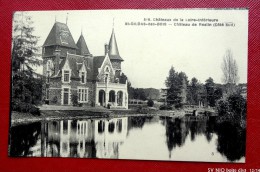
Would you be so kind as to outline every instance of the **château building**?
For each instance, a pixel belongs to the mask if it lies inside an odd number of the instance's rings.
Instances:
[[[66,23],[55,22],[43,45],[42,51],[43,65],[43,75],[46,76],[46,90],[45,101],[50,104],[63,105],[71,105],[73,102],[73,98],[77,98],[79,103],[84,105],[109,106],[112,108],[128,108],[128,100],[127,81],[122,81],[121,76],[121,64],[124,60],[120,56],[115,35],[114,28],[112,29],[112,33],[108,44],[105,44],[104,56],[93,56],[90,52],[82,32],[76,44]]]

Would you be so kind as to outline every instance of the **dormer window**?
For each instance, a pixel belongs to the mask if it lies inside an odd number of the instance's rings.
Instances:
[[[70,71],[68,70],[64,70],[63,81],[67,83],[70,82]]]

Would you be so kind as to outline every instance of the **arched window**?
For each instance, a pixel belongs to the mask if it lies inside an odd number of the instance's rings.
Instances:
[[[110,68],[107,66],[106,65],[105,72],[110,72]]]

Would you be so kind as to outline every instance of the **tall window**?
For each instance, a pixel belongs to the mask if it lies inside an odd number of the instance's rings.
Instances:
[[[79,89],[78,90],[78,101],[81,102],[88,102],[88,89],[86,88],[81,88]]]
[[[81,82],[84,83],[85,83],[85,72],[82,72],[81,75]]]
[[[65,70],[64,73],[64,82],[69,82],[70,76],[70,75],[69,71]]]

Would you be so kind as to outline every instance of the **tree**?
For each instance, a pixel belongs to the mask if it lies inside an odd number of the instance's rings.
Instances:
[[[179,83],[180,87],[181,91],[180,89],[181,104],[185,104],[187,101],[187,86],[189,82],[188,83],[188,78],[184,72],[181,72],[178,74],[179,78]]]
[[[154,101],[151,99],[149,99],[147,103],[147,104],[149,107],[153,107],[154,105]]]
[[[186,74],[183,72],[179,72],[181,73],[176,72],[172,66],[171,69],[169,71],[169,75],[166,79],[165,84],[167,88],[167,103],[171,105],[174,104],[176,108],[177,107],[181,107],[184,102],[185,104],[187,95],[187,90],[188,80]]]
[[[128,79],[126,75],[123,73],[122,73],[119,78],[119,83],[124,84],[125,84]]]
[[[206,90],[207,94],[207,101],[209,106],[213,107],[215,106],[215,102],[214,91],[215,84],[212,78],[210,77],[204,82],[206,82],[205,85]]]
[[[230,95],[235,92],[235,86],[239,79],[238,72],[238,67],[236,61],[233,57],[233,54],[231,50],[229,49],[227,49],[225,54],[223,58],[222,66],[223,77],[222,79],[224,84],[226,84],[227,94],[228,95]]]
[[[241,118],[239,119],[245,119],[247,106],[246,104],[246,100],[240,95],[238,94],[234,94],[228,97],[228,103],[229,101],[230,108],[235,115],[236,116]]]
[[[235,84],[237,83],[239,79],[238,74],[238,67],[236,61],[233,57],[233,54],[231,50],[229,48],[226,52],[226,53],[223,58],[222,68],[223,74],[223,81],[226,85],[227,83],[231,84]]]
[[[214,99],[217,100],[221,99],[223,96],[223,92],[222,88],[219,87],[215,89],[214,92]]]
[[[188,100],[190,104],[198,104],[199,102],[199,94],[198,96],[199,92],[199,85],[198,81],[194,76],[191,80],[191,83],[188,90]]]
[[[37,58],[38,56],[37,52],[39,48],[37,46],[38,37],[33,35],[34,28],[32,26],[32,21],[30,16],[23,12],[16,12],[13,17],[13,26],[12,49],[12,101],[11,105],[12,110],[17,111],[28,112],[39,115],[39,109],[35,106],[41,104],[42,96],[42,80],[33,77],[33,71],[32,66],[41,64],[41,61]]]
[[[32,26],[33,22],[31,16],[24,12],[15,12],[13,16],[13,26],[12,47],[12,69],[13,73],[22,70],[27,70],[32,71],[32,66],[37,66],[41,64],[41,60],[37,57],[39,57],[38,50],[39,52],[39,47],[37,46],[38,38],[37,36],[33,35],[34,27]]]

